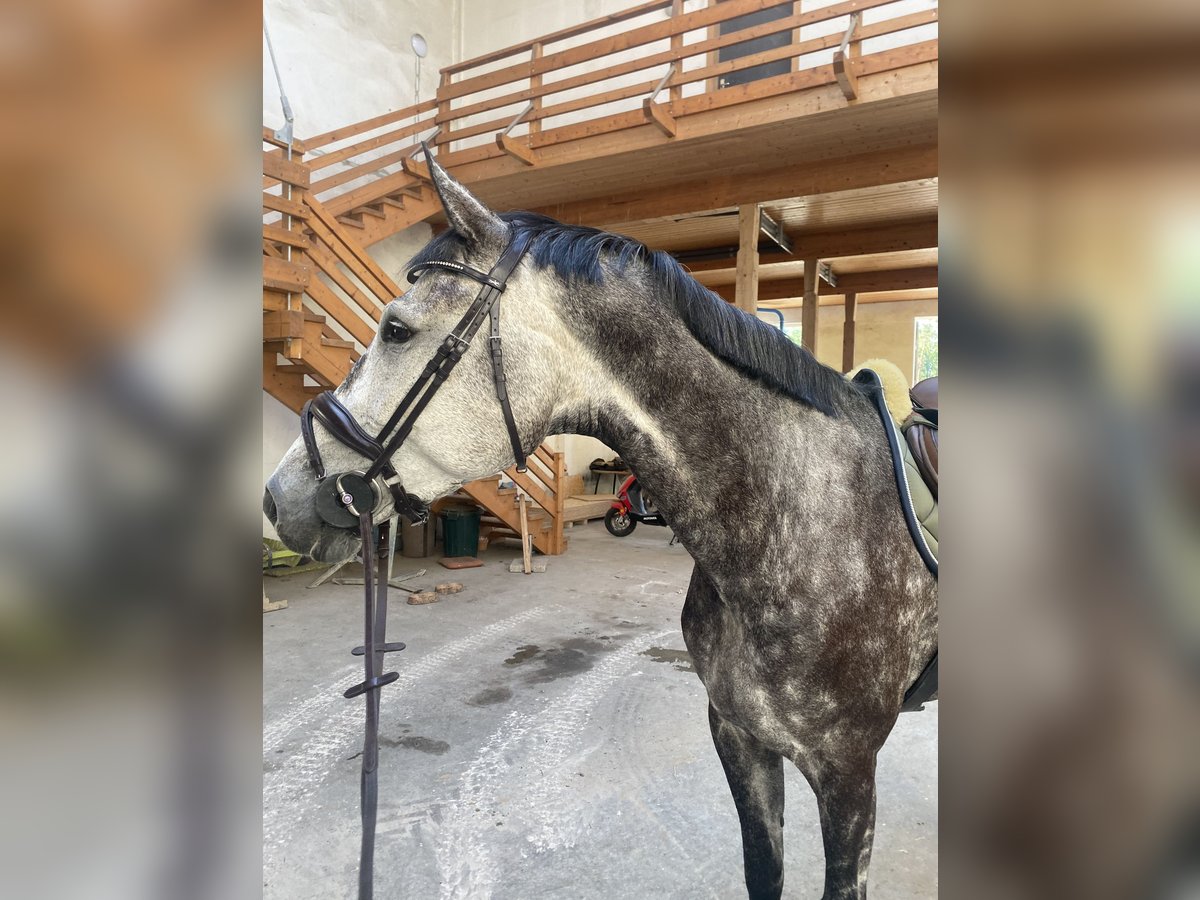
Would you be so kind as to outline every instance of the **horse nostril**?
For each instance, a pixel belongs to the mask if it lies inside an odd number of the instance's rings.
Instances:
[[[263,506],[263,510],[266,516],[273,526],[277,524],[277,507],[269,488],[264,491]]]

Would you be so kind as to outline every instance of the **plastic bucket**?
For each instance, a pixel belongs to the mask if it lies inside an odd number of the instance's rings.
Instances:
[[[480,528],[481,511],[476,508],[457,508],[451,507],[442,512],[444,543],[444,552],[447,557],[457,557],[462,556],[473,557],[477,554]]]

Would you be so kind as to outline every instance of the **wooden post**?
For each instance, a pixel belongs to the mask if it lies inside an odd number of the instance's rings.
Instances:
[[[677,64],[675,72],[682,72],[683,33],[670,36],[670,48]],[[682,100],[682,85],[674,85],[669,88],[669,97],[671,102]],[[672,0],[671,11],[671,17],[677,17],[683,14],[683,0]]]
[[[523,572],[527,575],[532,573],[530,539],[526,503],[526,498],[523,492],[518,491],[519,514],[523,560]]]
[[[756,311],[758,292],[758,266],[759,262],[758,243],[761,223],[759,206],[755,204],[739,206],[738,214],[739,232],[739,246],[736,265],[735,306],[753,315]]]
[[[540,113],[543,104],[541,96],[534,96],[532,100],[533,106],[530,112],[531,119],[528,126],[528,132],[531,137],[542,130],[540,118],[536,118]],[[539,91],[543,84],[542,74],[535,74],[530,76],[529,82],[531,91]],[[535,42],[531,49],[531,61],[535,62],[543,56],[543,46],[541,42]]]
[[[706,53],[705,67],[708,68],[716,65],[719,61],[719,51],[713,50]],[[712,77],[705,80],[705,92],[712,93],[719,89],[719,77]],[[720,37],[720,24],[709,25],[706,31],[706,39],[711,40]],[[720,0],[708,0],[708,7],[717,5]]]
[[[448,153],[452,149],[446,137],[453,129],[453,121],[449,118],[451,111],[451,100],[445,100],[438,103],[437,119],[441,120],[440,129],[434,141],[435,147],[439,152],[444,144]],[[450,74],[443,72],[440,77],[439,84],[439,91],[450,86],[452,79]]]
[[[802,312],[802,345],[816,357],[817,353],[818,305],[819,301],[817,286],[819,261],[815,259],[805,259],[803,271],[804,289]]]
[[[857,296],[855,292],[845,293],[845,315],[843,335],[843,346],[842,369],[843,373],[849,372],[854,366],[856,311],[856,302]]]

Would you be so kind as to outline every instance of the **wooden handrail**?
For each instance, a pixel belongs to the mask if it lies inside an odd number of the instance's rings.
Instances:
[[[361,122],[355,123],[306,139],[305,145],[309,151],[343,139],[367,132],[435,109],[438,101],[434,99],[378,116]]]
[[[778,60],[793,58],[838,46],[843,38],[838,32],[796,43],[786,45],[702,68],[676,72],[667,82],[667,86],[675,87],[742,70]],[[594,95],[545,106],[526,117],[526,121],[537,121],[575,111],[648,94],[659,82],[657,78]],[[938,13],[936,9],[912,14],[908,16],[885,20],[859,29],[856,39],[872,38],[936,22]],[[452,141],[494,131],[506,121],[506,117],[478,124],[447,134],[447,140]],[[776,30],[789,30],[798,26],[794,23]],[[689,45],[687,55],[693,55],[690,51],[699,45]],[[878,3],[891,2],[895,0],[873,0]],[[746,39],[738,32],[739,42]],[[722,45],[735,42],[726,40]],[[552,92],[543,90],[542,94]]]
[[[892,4],[898,0],[847,0],[841,3],[805,13],[794,15],[684,46],[644,56],[555,81],[543,83],[540,89],[524,89],[454,109],[447,113],[440,113],[435,119],[439,124],[450,119],[458,119],[495,109],[569,90],[621,75],[685,59],[757,38],[791,30],[866,9]]]
[[[673,0],[652,0],[650,2],[616,12],[527,41],[445,67],[441,71],[447,75],[451,75],[514,55],[531,51],[535,44],[555,43],[590,31],[615,24],[662,9],[671,7]]]

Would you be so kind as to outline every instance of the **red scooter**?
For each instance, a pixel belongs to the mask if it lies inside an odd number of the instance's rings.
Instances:
[[[639,522],[649,525],[664,526],[668,524],[663,516],[658,511],[651,498],[643,492],[635,474],[631,475],[621,486],[616,499],[605,517],[605,524],[608,531],[615,536],[624,537],[633,532]]]

